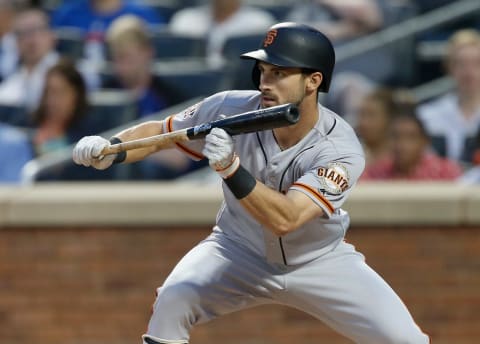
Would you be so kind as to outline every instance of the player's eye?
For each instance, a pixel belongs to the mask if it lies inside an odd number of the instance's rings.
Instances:
[[[283,77],[285,74],[282,70],[278,69],[276,69],[273,71],[273,75],[276,77]]]

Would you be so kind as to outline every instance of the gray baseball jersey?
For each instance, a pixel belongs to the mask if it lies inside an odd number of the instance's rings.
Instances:
[[[223,185],[225,200],[217,216],[217,225],[213,230],[222,232],[237,241],[241,242],[271,262],[288,265],[304,263],[329,251],[342,240],[349,224],[348,214],[340,208],[364,168],[364,158],[361,146],[353,130],[341,117],[318,104],[319,119],[314,128],[310,133],[294,146],[282,151],[279,147],[271,130],[235,136],[235,149],[243,166],[257,179],[271,188],[284,193],[291,189],[304,193],[323,209],[324,217],[314,219],[295,231],[283,237],[279,238],[263,227],[245,211],[227,187]],[[175,116],[170,117],[165,123],[165,130],[170,131],[188,127],[218,119],[223,115],[233,115],[243,112],[258,109],[260,105],[260,94],[255,91],[230,91],[214,95]],[[203,139],[178,146],[195,159],[202,158]]]
[[[180,344],[189,342],[191,326],[206,322],[218,316],[262,304],[277,303],[300,309],[316,317],[335,330],[358,343],[404,343],[419,344],[428,343],[428,338],[416,325],[405,306],[388,284],[365,263],[363,256],[343,240],[349,221],[347,213],[340,209],[364,167],[364,159],[360,145],[349,125],[334,113],[319,105],[319,119],[314,128],[297,144],[283,151],[279,147],[271,131],[235,136],[235,148],[243,166],[259,180],[274,189],[284,193],[292,189],[305,194],[323,209],[324,217],[314,219],[295,231],[279,238],[269,232],[247,213],[224,184],[225,199],[218,213],[216,226],[211,234],[182,258],[157,292],[147,332],[143,337],[144,343]],[[232,115],[259,108],[260,93],[252,91],[231,91],[214,95],[165,121],[165,131],[171,131],[218,119],[222,115]],[[195,159],[201,159],[204,141],[200,139],[178,147]],[[297,338],[303,343],[307,338]]]

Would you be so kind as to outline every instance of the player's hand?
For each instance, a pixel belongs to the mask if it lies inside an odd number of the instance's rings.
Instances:
[[[225,130],[218,128],[213,128],[209,134],[205,138],[206,143],[202,152],[209,160],[210,166],[218,172],[225,178],[228,177],[224,172],[230,173],[230,167],[238,164],[233,164],[239,161],[234,151],[234,143],[232,138]]]
[[[103,156],[100,155],[104,148],[110,145],[110,142],[106,139],[102,137],[98,136],[86,136],[81,139],[76,145],[73,150],[72,156],[73,160],[76,164],[81,165],[88,167],[91,166],[99,170],[103,170],[111,166],[116,156],[115,154]]]

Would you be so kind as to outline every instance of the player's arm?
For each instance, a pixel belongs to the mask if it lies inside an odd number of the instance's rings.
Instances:
[[[132,127],[126,129],[118,133],[113,136],[114,138],[118,138],[121,142],[125,142],[143,138],[161,134],[163,134],[163,121],[148,121]],[[144,159],[145,157],[158,151],[158,147],[154,146],[132,150],[127,151],[124,162],[127,163],[138,161]]]
[[[304,194],[295,190],[291,190],[285,195],[268,187],[262,183],[256,180],[256,184],[249,194],[239,200],[242,205],[257,221],[277,235],[282,236],[297,229],[307,222],[316,217],[323,216],[323,210],[308,197]]]
[[[133,150],[126,152],[104,156],[101,156],[101,151],[111,144],[119,143],[161,134],[163,133],[163,121],[148,121],[126,129],[116,134],[110,139],[104,138],[100,136],[87,136],[81,139],[76,145],[73,150],[73,159],[78,165],[91,166],[97,169],[103,170],[109,167],[115,162],[133,162],[138,161],[159,150],[154,146]]]
[[[283,235],[293,231],[312,219],[323,215],[323,210],[303,193],[291,190],[286,195],[271,189],[256,179],[240,165],[240,161],[234,152],[233,142],[230,136],[222,129],[214,128],[206,138],[206,142],[203,153],[209,160],[211,167],[217,171],[235,196],[246,210],[259,222],[277,235]]]

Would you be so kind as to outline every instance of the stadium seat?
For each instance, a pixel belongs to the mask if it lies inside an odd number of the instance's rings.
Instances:
[[[181,94],[178,101],[185,101],[197,97],[207,96],[211,94],[225,89],[225,74],[223,68],[210,67],[204,63],[197,61],[185,61],[174,63],[160,62],[155,65],[154,72],[165,84]]]
[[[479,139],[476,137],[468,137],[465,139],[464,150],[461,159],[463,161],[472,162],[474,158],[474,154],[477,149],[479,148],[478,146],[479,142],[477,140]]]
[[[56,166],[40,171],[35,177],[35,181],[40,182],[63,181],[105,181],[118,179],[122,179],[121,177],[117,177],[117,175],[123,175],[123,170],[127,168],[121,165],[115,166],[105,170],[98,170],[77,165],[69,160],[58,166]],[[127,171],[126,175],[128,178],[129,174]]]
[[[175,13],[177,11],[181,8],[186,7],[185,1],[171,0],[135,0],[140,4],[144,5],[156,11],[160,16],[164,18],[167,23],[169,22],[171,18]]]
[[[85,129],[90,134],[100,133],[115,127],[123,125],[137,118],[137,113],[134,99],[132,95],[125,91],[113,90],[103,90],[95,92],[91,95],[89,100],[90,104],[90,108],[84,121]]]
[[[29,121],[28,114],[25,108],[19,106],[3,104],[0,104],[0,122],[8,124],[15,126],[26,127],[30,125]]]
[[[152,32],[152,42],[154,46],[156,59],[171,59],[195,57],[201,57],[205,56],[205,39],[198,37],[193,37],[175,34],[165,29]]]
[[[83,34],[81,30],[74,28],[69,27],[65,27],[60,29],[55,32],[57,37],[57,43],[56,50],[62,55],[67,56],[73,60],[77,60],[83,57],[84,53],[84,43]]]
[[[264,33],[258,34],[244,35],[234,36],[227,39],[223,47],[222,53],[228,62],[236,62],[241,54],[253,50],[258,49],[264,37]]]
[[[430,142],[431,146],[437,154],[443,157],[447,156],[446,155],[446,140],[445,136],[435,135],[430,137]]]
[[[241,54],[258,48],[264,37],[264,34],[253,34],[251,35],[244,35],[231,37],[225,42],[222,54],[227,62],[226,71],[228,78],[227,78],[231,83],[228,87],[235,89],[251,89],[253,86],[251,81],[250,74],[254,64],[254,62],[249,60],[244,60],[240,58]]]
[[[245,3],[246,4],[259,8],[270,13],[278,22],[284,21],[287,15],[298,2],[291,0],[246,0]]]

